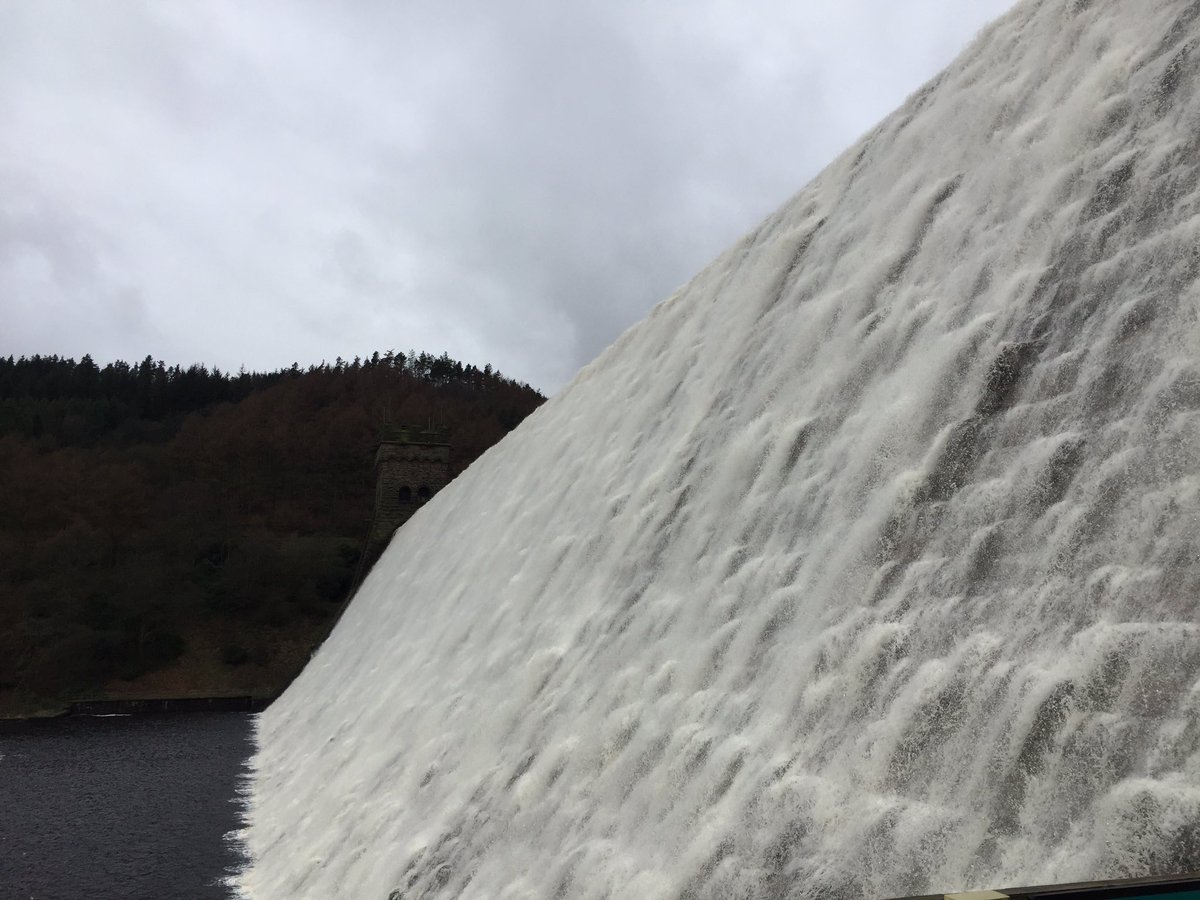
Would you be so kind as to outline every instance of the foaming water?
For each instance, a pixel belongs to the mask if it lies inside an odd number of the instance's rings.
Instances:
[[[762,225],[629,332],[402,528],[329,640],[290,691],[263,716],[246,842],[255,861],[241,882],[253,897],[861,897],[1200,869],[1200,253],[1200,3],[1177,0],[1028,0],[989,28],[961,57]]]
[[[241,822],[244,803],[236,791],[251,752],[251,716],[223,714],[116,717],[81,717],[29,722],[0,722],[0,897],[109,897],[127,900],[196,900],[234,897],[229,881],[246,860],[235,831]]]

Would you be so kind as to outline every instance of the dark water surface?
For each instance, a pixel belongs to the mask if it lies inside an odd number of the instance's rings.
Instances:
[[[0,722],[0,898],[151,900],[199,900],[232,896],[219,880],[241,863],[241,854],[225,835],[241,826],[237,788],[251,753],[253,716],[239,712],[109,717],[77,717],[27,722]]]

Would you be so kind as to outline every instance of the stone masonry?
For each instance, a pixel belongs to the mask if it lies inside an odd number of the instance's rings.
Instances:
[[[401,525],[449,481],[449,445],[445,440],[445,432],[400,426],[388,428],[382,438],[375,459],[376,486],[375,509],[369,543],[377,546],[386,542]]]

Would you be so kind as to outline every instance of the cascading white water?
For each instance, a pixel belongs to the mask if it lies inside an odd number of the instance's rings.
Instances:
[[[627,334],[403,527],[319,655],[261,721],[247,841],[255,862],[240,883],[250,897],[573,897],[588,898],[864,897],[1200,868],[1200,1],[1028,0],[986,30],[957,62],[847,152],[781,210]]]

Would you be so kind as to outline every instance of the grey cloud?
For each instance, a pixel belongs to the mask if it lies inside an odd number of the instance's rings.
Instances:
[[[396,347],[447,351],[552,389],[813,175],[829,159],[943,64],[1004,0],[965,5],[953,0],[826,0],[806,4],[712,0],[688,4],[449,0],[443,3],[317,2],[83,5],[44,0],[16,0],[0,7],[0,111],[13,126],[0,133],[0,184],[11,184],[0,240],[0,313],[14,325],[0,331],[0,353],[60,352],[162,357],[261,368]],[[13,216],[12,197],[30,197],[46,184],[36,218]],[[30,252],[75,282],[32,277]]]

